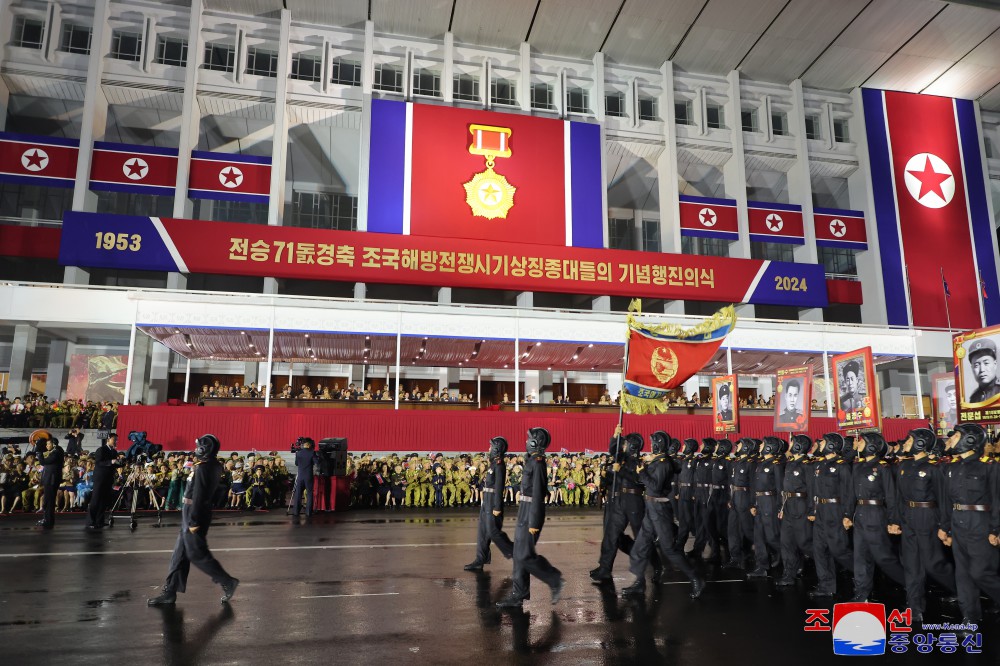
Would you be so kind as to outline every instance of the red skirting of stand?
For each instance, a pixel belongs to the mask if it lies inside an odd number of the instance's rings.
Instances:
[[[299,436],[308,436],[317,441],[329,437],[347,437],[351,452],[404,451],[425,452],[472,451],[485,450],[491,438],[497,435],[507,437],[512,452],[523,452],[527,429],[537,426],[548,428],[553,439],[549,452],[605,451],[617,420],[617,414],[572,414],[515,412],[280,409],[177,406],[124,406],[120,408],[117,431],[123,435],[133,430],[147,431],[149,440],[171,451],[191,451],[196,438],[209,432],[219,437],[223,450],[286,451]],[[652,416],[625,416],[624,432],[639,432],[645,436],[662,429],[678,439],[713,437],[711,415],[671,414]],[[759,438],[773,434],[773,417],[747,416],[741,418],[741,432],[729,437],[734,441],[740,436]],[[903,439],[910,429],[927,426],[927,422],[914,419],[886,419],[883,432],[887,440]],[[808,435],[814,438],[836,429],[835,419],[812,417]]]

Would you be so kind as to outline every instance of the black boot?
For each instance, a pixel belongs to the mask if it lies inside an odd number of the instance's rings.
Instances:
[[[747,578],[766,578],[768,574],[767,569],[762,567],[758,567],[753,570],[747,573]]]
[[[176,604],[176,593],[172,591],[164,590],[156,597],[151,598],[147,600],[147,606],[163,606]]]
[[[482,571],[484,566],[482,562],[476,560],[464,566],[464,571]]]
[[[223,594],[221,598],[221,603],[226,604],[232,598],[239,583],[239,580],[235,578],[230,578],[230,582],[222,584]]]
[[[639,596],[643,596],[645,592],[645,583],[643,578],[639,578],[631,585],[621,590],[621,595],[624,597]]]
[[[593,581],[598,582],[606,582],[612,580],[611,572],[598,567],[590,572],[590,577]]]
[[[706,584],[704,579],[696,578],[692,583],[692,587],[691,591],[689,595],[692,599],[696,599],[701,596],[704,590]]]
[[[511,595],[496,603],[497,608],[521,608],[523,603],[523,599],[513,595]]]
[[[562,592],[565,584],[565,578],[560,577],[556,584],[551,587],[551,602],[553,605],[557,604],[561,597]]]

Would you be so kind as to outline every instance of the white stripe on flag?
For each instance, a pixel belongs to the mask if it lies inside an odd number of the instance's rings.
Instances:
[[[741,302],[744,303],[748,303],[758,285],[768,268],[771,262],[770,260],[765,260],[762,264],[753,280],[752,281],[748,289]]]
[[[571,126],[570,121],[564,121],[564,192],[565,224],[565,244],[569,247],[573,247],[573,236],[572,221],[573,217],[572,204],[572,181]]]
[[[412,171],[412,141],[413,119],[413,103],[406,103],[404,163],[403,206],[402,232],[405,236],[410,234]]]
[[[181,255],[177,249],[173,241],[164,227],[159,217],[151,217],[150,220],[154,227],[157,231],[164,245],[177,266],[178,272],[187,273],[188,269]]]

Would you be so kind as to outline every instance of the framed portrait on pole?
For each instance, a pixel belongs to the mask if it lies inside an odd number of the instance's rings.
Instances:
[[[808,431],[810,418],[810,402],[812,379],[812,367],[805,366],[784,368],[777,370],[774,424],[774,430],[779,432],[800,433]]]
[[[843,430],[857,430],[877,428],[881,427],[881,416],[878,391],[871,348],[867,347],[831,357],[834,391],[838,429]]]
[[[955,369],[955,387],[958,395],[957,416],[958,422],[989,423],[1000,423],[1000,380],[998,376],[997,351],[1000,346],[1000,325],[962,333],[953,336],[953,348]]]
[[[934,419],[934,427],[938,435],[944,435],[957,425],[957,406],[956,383],[954,373],[936,373],[931,375]]]
[[[735,375],[728,375],[712,379],[713,405],[713,425],[715,434],[733,433],[738,431],[739,423],[739,414],[737,380]]]

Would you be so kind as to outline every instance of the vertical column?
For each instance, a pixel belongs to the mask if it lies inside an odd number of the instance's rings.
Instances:
[[[136,331],[135,340],[129,362],[131,369],[131,380],[124,398],[126,403],[134,403],[141,400],[146,405],[149,401],[150,388],[149,386],[152,344],[151,338],[140,331]]]
[[[174,218],[190,218],[193,214],[193,208],[188,193],[191,159],[191,151],[197,148],[199,139],[201,114],[197,99],[198,68],[204,49],[204,40],[201,30],[201,22],[204,0],[191,0],[188,34],[188,53],[185,72],[185,85],[182,100],[182,108],[177,173],[173,211]]]
[[[526,42],[521,42],[519,49],[519,85],[521,92],[517,97],[521,111],[527,113],[531,111],[531,53],[530,44]]]
[[[15,326],[7,394],[11,399],[18,396],[24,396],[30,389],[30,383],[37,340],[37,327],[30,324],[19,324]]]
[[[593,93],[591,96],[591,110],[598,122],[603,122],[605,118],[605,91],[604,54],[601,52],[596,52],[593,58]]]
[[[518,308],[522,308],[529,309],[533,307],[533,292],[520,292],[517,296],[516,300],[516,304]]]
[[[46,393],[51,400],[61,400],[65,399],[65,393],[68,376],[68,367],[72,344],[65,340],[51,340],[49,344],[49,350],[46,380]]]
[[[610,296],[606,295],[600,295],[602,296],[597,296],[592,299],[592,311],[610,312],[611,308]]]
[[[672,62],[666,61],[660,66],[661,84],[661,92],[658,99],[659,109],[663,124],[663,134],[664,148],[657,159],[657,181],[659,205],[661,249],[665,252],[676,253],[681,252],[681,237],[679,221],[679,184],[676,133],[675,101]],[[683,313],[683,303],[680,311]]]
[[[441,287],[437,289],[437,302],[440,304],[452,304],[452,287]]]
[[[150,367],[148,379],[148,390],[145,394],[144,403],[147,399],[149,404],[158,404],[166,401],[168,392],[171,354],[171,350],[163,344],[151,345],[150,356]],[[183,291],[186,287],[187,277],[182,273],[172,272],[167,275],[167,289]]]
[[[813,199],[805,121],[805,108],[802,81],[796,78],[791,84],[793,107],[789,120],[796,148],[796,161],[788,174],[789,202],[801,204],[804,227],[804,245],[794,247],[794,257],[796,262],[805,263],[819,263],[813,215]],[[800,310],[800,320],[823,321],[823,308],[808,308]],[[766,118],[770,129],[770,110]]]
[[[732,156],[723,168],[723,172],[727,195],[736,200],[739,224],[739,241],[730,245],[730,256],[734,257],[747,258],[751,257],[749,234],[744,146],[740,120],[741,99],[740,74],[737,69],[728,74],[729,87],[727,104],[725,108],[726,122],[730,133],[732,148]]]
[[[274,108],[273,135],[270,191],[268,210],[268,226],[282,226],[286,202],[286,184],[288,136],[287,100],[288,80],[290,71],[291,59],[289,40],[291,13],[287,8],[280,11],[280,20],[278,54],[278,62]],[[278,292],[277,279],[265,276],[263,293],[274,294]]]
[[[453,103],[454,83],[454,37],[452,32],[446,32],[444,38],[444,57],[442,65],[441,84],[442,100],[444,104],[449,105]]]

